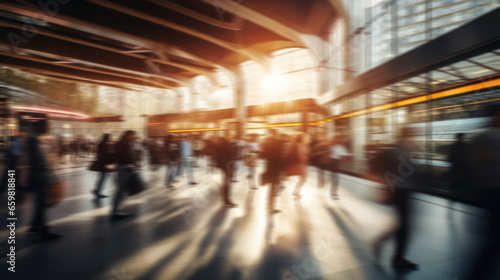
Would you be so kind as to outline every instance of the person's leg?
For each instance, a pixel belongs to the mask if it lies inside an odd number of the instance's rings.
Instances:
[[[497,204],[500,199],[500,195],[499,191],[489,191],[486,196],[489,201],[487,204],[489,209],[487,234],[485,243],[480,250],[478,257],[474,261],[472,268],[469,274],[464,280],[488,279],[492,279],[490,275],[497,262],[500,252],[500,206]]]
[[[199,162],[200,152],[197,150],[194,151],[194,156],[192,160],[192,167],[196,167],[195,168],[199,167],[198,162]]]
[[[181,162],[178,162],[177,171],[175,176],[176,178],[180,176],[181,176],[184,171],[186,160],[182,160]]]
[[[112,217],[118,214],[118,210],[120,206],[123,199],[123,197],[127,181],[128,181],[128,172],[126,167],[122,166],[118,166],[117,170],[118,182],[113,201],[112,213]]]
[[[293,194],[298,197],[300,197],[300,192],[306,180],[306,177],[304,176],[299,176],[299,180],[294,190]]]
[[[319,165],[317,166],[318,178],[318,187],[321,188],[324,186],[324,171],[321,165]]]
[[[229,193],[229,189],[231,182],[232,178],[232,174],[229,172],[224,172],[224,181],[223,198],[225,204],[230,203]]]
[[[101,192],[106,176],[106,172],[100,172],[97,182],[96,187],[94,191],[94,194],[98,196],[99,194],[100,196]]]
[[[394,236],[397,230],[397,228],[391,228],[376,238],[374,242],[372,243],[373,245],[373,250],[374,258],[375,256],[377,262],[380,257],[381,249],[383,244],[389,240],[392,236]]]
[[[35,191],[35,204],[32,222],[31,223],[32,229],[37,232],[43,232],[48,231],[48,227],[46,224],[46,219],[45,215],[46,207],[46,190],[48,186],[42,184],[38,184]]]
[[[396,242],[396,244],[395,259],[399,259],[404,258],[408,242],[409,236],[409,226],[407,221],[402,222],[401,220],[400,223],[398,227],[395,232]]]
[[[166,181],[165,181],[167,186],[169,186],[173,183],[176,169],[176,165],[175,162],[171,161],[166,166]]]
[[[338,191],[339,177],[338,168],[338,164],[335,162],[334,162],[331,167],[332,168],[331,179],[331,195],[332,197],[337,199],[339,198]]]
[[[47,206],[46,201],[47,197],[48,185],[44,185],[40,184],[35,192],[35,203],[33,219],[31,225],[31,227],[28,232],[38,234],[45,239],[52,239],[59,238],[63,235],[57,233],[51,232],[49,227],[46,223],[46,214]]]
[[[273,182],[270,187],[268,205],[268,210],[270,210],[272,212],[278,212],[279,210],[275,208],[275,201],[277,194],[279,190],[280,184],[279,182]]]
[[[223,201],[224,205],[224,207],[236,207],[237,205],[232,202],[231,199],[231,192],[230,194],[231,182],[233,176],[232,171],[233,170],[227,169],[229,170],[222,170],[224,176],[221,197]]]
[[[240,160],[234,160],[233,165],[234,165],[233,167],[232,178],[232,182],[238,182],[237,178],[239,169],[240,169],[239,166]]]
[[[332,184],[331,187],[331,194],[334,198],[338,198],[339,197],[338,193],[338,189],[339,175],[337,171],[335,170],[334,170],[331,175]]]
[[[187,178],[189,183],[194,184],[195,182],[193,168],[192,164],[190,159],[187,159],[185,168],[187,169],[186,172]]]
[[[252,189],[256,189],[255,175],[256,171],[256,167],[250,167],[249,165],[248,169],[249,171],[248,176],[249,184]]]
[[[396,244],[395,253],[392,264],[395,268],[408,269],[417,269],[418,265],[409,261],[405,257],[405,255],[408,243],[410,232],[410,201],[408,196],[409,194],[405,191],[397,190],[400,192],[397,196],[396,201],[396,208],[398,220],[398,226],[395,232],[395,238]]]
[[[269,192],[268,203],[268,210],[273,210],[274,208],[274,193],[275,185],[273,182],[270,186]]]

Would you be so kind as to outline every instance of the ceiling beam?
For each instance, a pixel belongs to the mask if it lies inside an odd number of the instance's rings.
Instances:
[[[154,16],[116,3],[105,0],[87,0],[91,3],[105,7],[125,14],[169,28],[209,42],[231,51],[245,56],[261,64],[266,65],[268,64],[267,57],[266,55],[257,51],[245,47],[245,46],[232,43],[222,40],[210,34],[204,33],[194,29],[160,18]]]
[[[57,17],[47,17],[46,20],[52,24],[58,25],[67,28],[110,39],[128,44],[133,45],[139,48],[151,50],[152,52],[170,54],[175,55],[190,60],[200,61],[200,62],[211,65],[215,68],[221,69],[229,66],[208,56],[203,57],[198,53],[191,52],[171,45],[118,30],[106,27],[86,21],[75,18],[62,14],[58,14]],[[36,18],[41,13],[45,12],[38,7],[29,7],[12,4],[4,4],[0,3],[0,10],[4,10],[13,13],[29,17]]]
[[[319,64],[319,55],[321,52],[321,48],[325,47],[326,42],[317,36],[308,34],[303,34],[296,30],[276,20],[253,9],[245,6],[244,2],[240,4],[231,6],[231,10],[229,12],[248,21],[267,29],[306,48],[315,55],[311,57],[316,61],[316,64]],[[216,2],[212,0],[201,0],[208,4],[215,5]]]
[[[211,17],[201,13],[197,12],[178,4],[165,0],[164,1],[160,0],[148,0],[148,1],[157,5],[171,10],[184,15],[195,19],[210,25],[221,28],[231,30],[241,30],[241,25],[242,21],[240,17],[235,17],[233,22],[227,22],[215,19]]]
[[[44,66],[52,72],[59,73],[68,73],[68,77],[73,72],[73,78],[74,76],[92,79],[98,77],[109,78],[114,77],[119,81],[129,81],[130,83],[142,86],[148,86],[162,88],[174,88],[175,86],[170,85],[166,82],[160,82],[150,79],[147,77],[139,77],[106,71],[105,71],[66,64],[58,64],[57,62],[53,62],[33,57],[3,52],[0,51],[0,57],[4,56],[4,60],[0,60],[0,65],[17,65],[21,68],[27,65],[32,69],[43,70]],[[5,58],[11,57],[15,63]],[[110,79],[104,79],[104,81],[113,81]],[[70,70],[76,70],[72,72]]]
[[[37,72],[36,72],[31,73],[38,76],[42,76],[54,80],[69,83],[80,83],[93,84],[91,85],[110,87],[122,90],[139,92],[139,90],[137,89],[132,88],[124,86],[117,85],[116,83],[108,82],[99,82],[87,79],[75,77],[69,77],[57,75],[39,73]]]

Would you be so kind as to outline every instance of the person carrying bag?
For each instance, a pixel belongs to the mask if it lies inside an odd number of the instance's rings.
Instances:
[[[97,154],[97,158],[89,167],[90,171],[100,172],[100,175],[97,180],[96,184],[95,189],[90,192],[94,194],[96,199],[109,197],[100,193],[104,185],[105,180],[107,176],[107,174],[113,170],[112,162],[113,164],[114,153],[110,147],[111,139],[111,135],[108,133],[104,134],[102,139],[98,146]]]

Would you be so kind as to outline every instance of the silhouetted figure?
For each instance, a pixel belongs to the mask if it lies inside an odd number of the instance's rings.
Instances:
[[[329,156],[330,155],[329,144],[323,136],[317,136],[310,146],[311,152],[311,165],[315,166],[317,170],[318,174],[318,187],[321,188],[324,186],[325,180],[325,174],[326,170],[330,167],[331,160]]]
[[[178,162],[180,153],[179,144],[176,136],[171,134],[166,136],[165,141],[165,149],[167,160],[166,183],[165,182],[166,187],[171,188],[175,186],[171,185],[175,182],[176,173],[179,168],[179,164]]]
[[[243,165],[243,159],[245,152],[246,145],[246,141],[240,137],[232,137],[230,140],[233,144],[236,150],[235,155],[235,168],[233,176],[233,182],[238,182],[238,174],[241,169],[242,171]]]
[[[204,147],[205,147],[205,153],[208,157],[207,168],[207,172],[213,172],[216,166],[216,151],[215,153],[217,138],[214,136],[210,137],[212,138],[206,139]]]
[[[267,139],[263,145],[262,152],[263,158],[267,160],[265,172],[263,173],[262,180],[262,184],[270,184],[269,198],[268,203],[268,210],[272,213],[277,213],[281,211],[275,208],[275,199],[278,194],[279,189],[281,180],[282,173],[284,168],[284,151],[285,145],[284,141],[277,139],[277,134],[275,130],[271,130],[271,136]]]
[[[193,167],[191,162],[193,154],[192,146],[191,141],[191,137],[186,136],[182,136],[179,144],[180,154],[178,161],[179,161],[179,167],[176,175],[177,177],[182,175],[185,170],[186,172],[188,181],[190,185],[196,185],[197,183],[194,178]]]
[[[347,151],[341,141],[340,137],[335,137],[332,142],[332,145],[328,148],[330,148],[330,152],[329,156],[330,158],[331,180],[332,185],[331,186],[331,195],[333,199],[340,199],[338,194],[339,176],[339,172],[343,158],[347,155]]]
[[[221,137],[215,145],[216,163],[217,167],[223,172],[223,180],[221,197],[223,201],[225,207],[236,207],[237,205],[232,202],[231,199],[230,189],[235,169],[235,158],[237,153],[237,149],[235,143],[229,141],[225,138]]]
[[[132,173],[139,167],[139,163],[137,161],[136,155],[134,155],[134,146],[136,137],[136,133],[132,129],[124,132],[120,140],[115,145],[116,157],[118,182],[113,201],[111,216],[112,221],[123,219],[132,216],[129,214],[118,213],[118,211],[124,198],[125,193],[127,189],[127,185],[130,181],[132,177]]]
[[[486,238],[486,242],[480,251],[480,255],[473,264],[472,270],[470,274],[465,280],[499,279],[497,274],[493,277],[492,273],[499,255],[500,249],[500,104],[490,108],[492,117],[492,121],[489,128],[479,134],[473,139],[471,148],[473,179],[476,190],[480,195],[482,204],[489,211],[488,220],[488,229]]]
[[[19,162],[20,157],[24,154],[25,150],[21,136],[20,134],[15,136],[11,136],[9,144],[5,154],[5,170],[4,174],[0,188],[0,192],[5,190],[7,186],[8,178],[8,170],[15,170],[19,178],[21,170],[17,169]]]
[[[395,253],[392,262],[392,266],[397,269],[404,269],[413,270],[418,268],[418,265],[409,261],[405,258],[410,232],[411,204],[409,195],[413,191],[417,189],[420,182],[419,173],[410,160],[410,155],[415,144],[410,140],[415,133],[409,128],[403,128],[398,141],[393,147],[382,152],[383,160],[378,160],[379,166],[380,182],[392,192],[392,202],[395,208],[397,217],[397,226],[380,237],[374,244],[375,257],[379,257],[380,248],[382,244],[392,236],[395,235]]]
[[[306,180],[307,172],[307,167],[309,160],[309,149],[306,142],[306,136],[303,134],[299,134],[301,135],[296,136],[293,142],[290,147],[289,152],[287,159],[286,174],[288,176],[298,176],[299,180],[293,192],[294,198],[301,198],[301,190]]]
[[[114,153],[110,146],[111,144],[111,135],[108,133],[102,135],[103,136],[101,141],[98,146],[97,153],[97,161],[96,159],[99,175],[95,188],[92,192],[96,198],[104,198],[109,196],[105,195],[101,194],[107,174],[112,171],[111,165],[114,160]]]
[[[31,190],[33,190],[35,197],[34,203],[35,203],[33,219],[31,223],[31,226],[28,232],[37,234],[46,239],[52,239],[61,237],[62,235],[52,232],[47,224],[46,217],[46,211],[49,206],[47,202],[49,185],[57,181],[54,171],[51,166],[51,162],[49,157],[50,148],[48,142],[42,140],[43,136],[33,136],[33,135],[28,138],[27,150],[28,168],[28,183]]]
[[[465,133],[458,133],[456,136],[456,141],[451,147],[449,155],[448,160],[451,164],[450,174],[451,178],[452,187],[459,189],[463,189],[469,187],[471,183],[469,180],[471,171],[470,168],[470,148],[468,144],[464,140]]]
[[[245,152],[245,166],[247,166],[248,171],[247,178],[251,189],[257,189],[256,184],[255,177],[256,173],[256,169],[258,165],[258,160],[261,149],[259,143],[257,143],[257,139],[258,135],[257,134],[253,134],[249,136],[249,140],[246,145]]]
[[[199,159],[203,156],[204,144],[204,142],[198,134],[197,136],[195,136],[192,142],[194,155],[193,158],[193,167],[199,167],[198,163]]]
[[[159,140],[155,138],[156,139],[151,139],[147,148],[148,149],[150,158],[149,157],[150,168],[155,171],[158,169],[162,160],[163,145],[162,144]]]

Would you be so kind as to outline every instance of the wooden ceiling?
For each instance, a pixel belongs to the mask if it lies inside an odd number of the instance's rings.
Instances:
[[[304,37],[324,38],[338,14],[336,0],[128,0],[3,0],[0,6],[0,64],[28,71],[37,74],[83,82],[88,81],[105,85],[122,84],[168,88],[184,87],[195,76],[204,75],[212,79],[217,69],[233,70],[242,62],[250,60],[265,64],[270,52],[289,47],[307,47]]]

